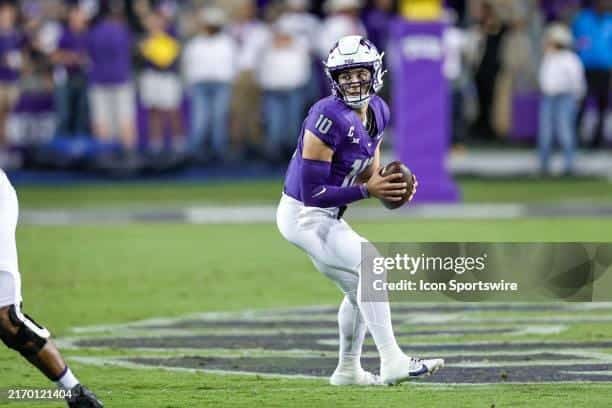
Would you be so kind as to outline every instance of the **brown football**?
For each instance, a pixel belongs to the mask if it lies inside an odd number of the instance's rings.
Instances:
[[[400,207],[405,204],[408,200],[412,191],[413,187],[413,183],[412,174],[411,170],[405,165],[399,161],[393,161],[385,166],[380,173],[383,177],[384,176],[395,173],[401,173],[403,176],[402,180],[394,180],[400,182],[406,182],[407,184],[406,193],[403,197],[401,201],[394,201],[380,200],[386,208],[391,209],[395,209]]]

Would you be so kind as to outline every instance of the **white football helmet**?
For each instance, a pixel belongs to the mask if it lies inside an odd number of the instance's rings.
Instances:
[[[382,61],[384,53],[380,54],[376,48],[369,40],[357,35],[352,35],[341,38],[335,45],[330,52],[327,59],[324,63],[326,74],[331,83],[332,93],[343,100],[350,108],[359,108],[368,103],[369,99],[383,87],[383,77],[386,72],[383,68]],[[371,77],[370,81],[358,83],[360,87],[360,95],[349,95],[345,90],[349,88],[354,87],[357,83],[351,83],[340,85],[338,81],[339,74],[343,71],[356,68],[365,68],[370,71]]]

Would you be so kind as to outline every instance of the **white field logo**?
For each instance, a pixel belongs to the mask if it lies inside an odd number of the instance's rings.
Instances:
[[[565,336],[569,327],[582,324],[604,328],[612,323],[612,303],[546,303],[538,304],[496,303],[422,303],[394,304],[392,310],[396,334],[402,346],[420,357],[444,357],[447,362],[446,368],[424,382],[436,384],[467,384],[578,382],[612,382],[612,354],[606,351],[612,348],[612,340],[580,341],[575,335]],[[251,374],[302,378],[306,377],[326,379],[332,373],[337,361],[337,336],[336,307],[330,306],[232,313],[203,313],[175,319],[155,319],[127,324],[76,328],[74,337],[57,340],[62,347],[87,348],[87,355],[72,358],[80,362],[145,368],[160,367],[173,370],[190,370],[233,374]],[[379,364],[375,347],[369,339],[364,348],[362,366],[377,373]]]

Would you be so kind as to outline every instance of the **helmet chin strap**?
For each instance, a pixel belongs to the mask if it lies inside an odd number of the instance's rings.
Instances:
[[[353,96],[354,99],[352,101],[350,96],[343,92],[341,92],[342,98],[346,105],[354,109],[359,109],[365,106],[371,100],[373,85],[371,81],[368,88],[368,89],[362,96],[360,91],[359,97]]]
[[[344,102],[350,107],[355,109],[364,107],[369,101],[371,97],[372,96],[367,96],[366,98],[358,101],[353,101],[347,100],[347,97],[343,98]]]

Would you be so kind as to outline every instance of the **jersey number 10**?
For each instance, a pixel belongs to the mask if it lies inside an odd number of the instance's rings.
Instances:
[[[315,128],[321,132],[321,134],[327,134],[333,124],[333,121],[322,114],[321,114],[315,124]]]

